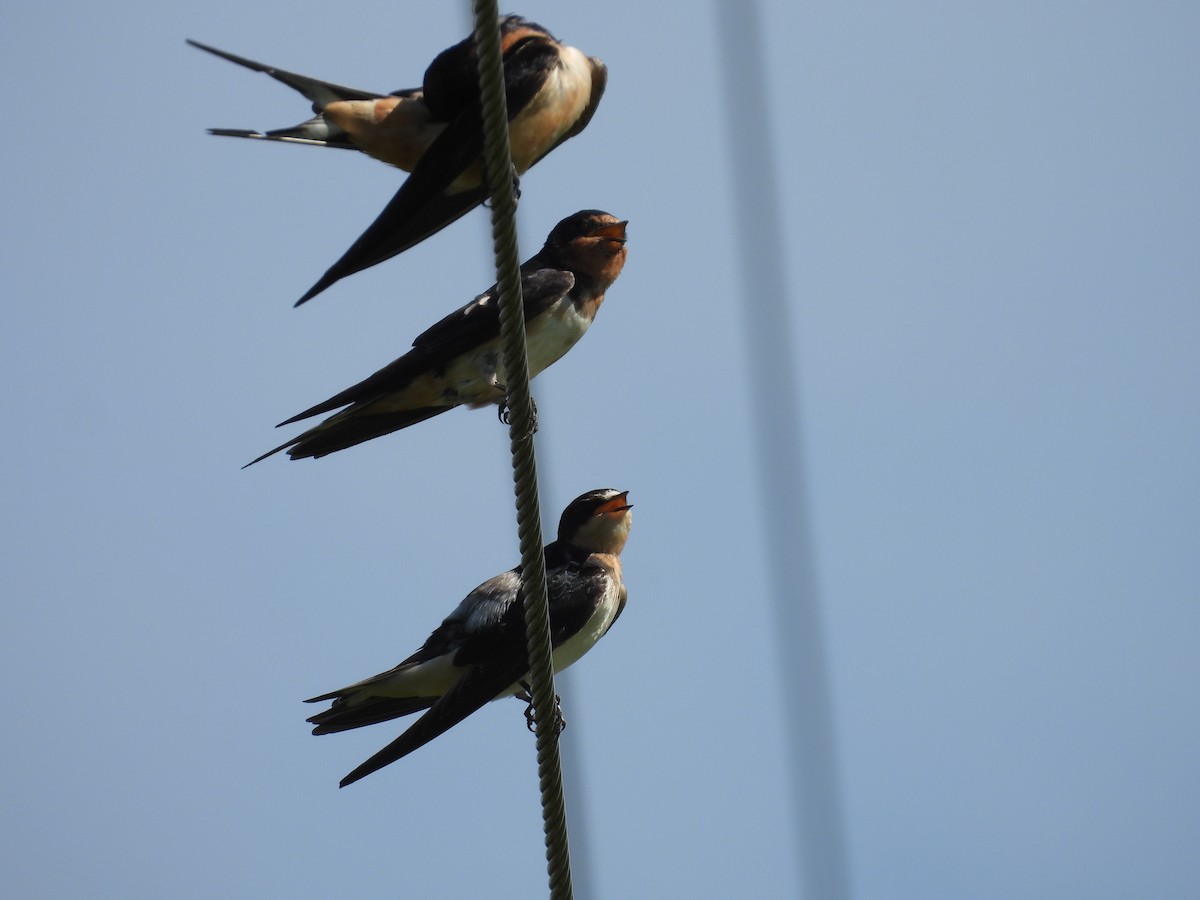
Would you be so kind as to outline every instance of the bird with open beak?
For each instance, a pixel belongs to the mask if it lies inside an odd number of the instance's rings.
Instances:
[[[505,371],[500,356],[500,331],[497,290],[494,286],[417,337],[412,350],[363,381],[279,424],[286,425],[346,407],[317,425],[253,460],[249,466],[285,449],[291,458],[320,457],[413,425],[461,405],[473,407],[506,403]],[[583,210],[565,218],[554,227],[541,250],[522,265],[521,274],[530,377],[536,375],[562,357],[587,332],[609,289],[620,273],[626,258],[626,221],[599,210]]]
[[[390,670],[305,702],[333,701],[330,708],[309,718],[317,735],[348,730],[419,712],[424,712],[404,733],[345,776],[339,784],[343,787],[403,757],[431,741],[495,698],[527,695],[529,666],[523,603],[519,602],[520,568],[515,568],[493,577],[470,592],[416,652]],[[632,508],[626,491],[598,488],[575,498],[561,515],[556,540],[545,547],[553,668],[556,673],[576,662],[606,634],[624,610],[627,598],[620,557],[630,530]]]

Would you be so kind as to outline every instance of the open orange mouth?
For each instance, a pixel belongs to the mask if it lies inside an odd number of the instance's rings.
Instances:
[[[590,236],[606,238],[621,243],[626,242],[626,228],[628,224],[628,220],[624,220],[619,222],[607,224],[599,227],[590,232]]]
[[[597,514],[613,514],[620,513],[632,508],[632,504],[626,503],[628,490],[615,496],[597,508]]]

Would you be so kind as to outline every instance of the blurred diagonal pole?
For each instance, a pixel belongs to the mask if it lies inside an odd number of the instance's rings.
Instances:
[[[571,900],[572,892],[564,792],[556,717],[548,713],[557,708],[552,667],[552,649],[533,433],[533,416],[517,242],[516,201],[507,124],[508,120],[497,0],[473,0],[474,42],[477,54],[487,183],[490,189],[501,342],[500,346],[510,419],[510,434],[521,559],[521,587],[527,632],[532,702],[536,712],[536,744],[550,900]]]
[[[784,270],[777,177],[769,119],[760,10],[757,0],[735,3],[717,0],[717,43],[722,66],[733,185],[746,346],[752,388],[750,402],[755,434],[778,648],[783,682],[785,731],[791,751],[792,792],[798,839],[801,882],[807,900],[845,900],[849,895],[839,786],[820,609],[818,601],[800,431],[800,410],[794,349],[791,340],[791,312]]]

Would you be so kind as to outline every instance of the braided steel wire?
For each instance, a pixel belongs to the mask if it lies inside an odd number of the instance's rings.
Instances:
[[[530,665],[530,691],[536,716],[537,759],[551,900],[570,900],[572,893],[564,792],[558,740],[559,727],[551,655],[552,649],[533,434],[534,416],[530,390],[516,223],[517,202],[508,132],[508,118],[500,43],[498,3],[494,0],[473,0],[474,36],[480,78],[486,182],[489,187],[501,333],[501,357],[505,375],[521,560],[522,584]]]

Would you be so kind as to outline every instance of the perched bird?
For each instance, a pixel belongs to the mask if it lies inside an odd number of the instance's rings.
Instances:
[[[500,356],[500,328],[496,285],[418,336],[409,352],[361,382],[283,422],[281,426],[347,407],[304,433],[256,458],[247,467],[285,449],[291,458],[320,457],[415,424],[463,404],[473,407],[506,403],[505,373]],[[521,267],[530,376],[534,376],[562,357],[586,332],[626,259],[626,222],[599,210],[582,210],[558,222],[540,251]]]
[[[412,173],[377,218],[343,255],[296,303],[304,303],[342,278],[399,254],[450,224],[484,200],[488,194],[481,159],[483,140],[476,57],[471,37],[441,52],[426,70],[422,87],[382,94],[337,85],[265,65],[189,39],[191,45],[248,68],[265,73],[305,95],[312,103],[316,116],[293,127],[264,132],[238,129],[210,129],[211,134],[288,142],[358,150]],[[512,161],[519,176],[566,139],[579,134],[590,122],[606,86],[607,70],[603,62],[559,42],[544,27],[510,14],[500,24]]]
[[[331,708],[308,719],[317,735],[343,731],[426,710],[402,735],[341,779],[342,788],[418,749],[494,699],[522,694],[529,669],[523,604],[517,601],[521,569],[516,568],[495,576],[474,589],[427,639],[419,650],[389,671],[305,702],[333,701]],[[627,501],[628,492],[599,488],[572,500],[560,518],[556,540],[545,547],[553,668],[558,673],[583,656],[611,627],[623,611],[627,597],[620,557],[629,533],[632,507]]]

